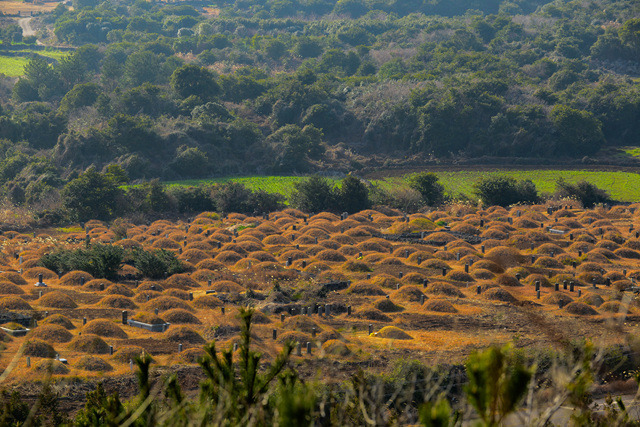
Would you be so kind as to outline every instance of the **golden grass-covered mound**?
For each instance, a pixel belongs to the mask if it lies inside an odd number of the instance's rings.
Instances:
[[[118,362],[123,363],[128,363],[133,360],[137,357],[142,355],[145,351],[142,347],[134,346],[128,346],[118,349],[113,355],[113,359]]]
[[[67,329],[62,326],[54,324],[44,324],[46,325],[41,325],[31,331],[30,335],[34,338],[38,338],[48,342],[55,343],[65,343],[70,341],[73,336]]]
[[[103,339],[96,335],[85,334],[78,336],[74,337],[67,347],[71,350],[92,354],[105,354],[109,353],[109,346]]]
[[[64,286],[82,286],[95,278],[87,272],[76,270],[67,273],[60,278],[60,284]]]
[[[374,335],[378,338],[393,339],[406,340],[410,340],[414,338],[401,329],[397,327],[393,326],[385,326]]]
[[[76,329],[75,327],[69,318],[61,314],[53,314],[43,319],[40,323],[42,325],[52,324],[61,326],[68,330]]]
[[[23,286],[28,284],[28,283],[21,275],[16,272],[8,271],[0,273],[0,280],[5,280],[15,284],[19,286]]]
[[[174,297],[166,296],[160,296],[160,297],[153,299],[146,303],[145,308],[150,311],[157,309],[160,311],[164,311],[172,309],[179,308],[189,311],[194,311],[194,309],[190,306],[188,302]]]
[[[403,311],[404,307],[396,304],[389,299],[385,298],[377,299],[373,304],[374,308],[375,308],[385,313],[393,313]]]
[[[485,258],[493,262],[503,268],[507,268],[517,266],[524,261],[524,257],[517,249],[510,247],[501,246],[490,249],[485,255]]]
[[[619,301],[608,301],[599,306],[599,310],[610,313],[619,313],[632,314],[635,310],[628,304],[624,304]]]
[[[165,289],[169,288],[173,288],[185,290],[191,289],[199,286],[197,282],[188,275],[186,274],[174,274],[169,277],[164,281],[164,285]]]
[[[348,288],[347,292],[359,295],[368,296],[383,296],[387,294],[380,286],[367,282],[355,282]]]
[[[74,366],[78,368],[86,371],[93,372],[109,372],[113,370],[113,368],[111,365],[101,358],[89,355],[85,355]]]
[[[25,356],[37,357],[46,358],[51,358],[55,357],[56,353],[55,349],[48,343],[40,339],[36,338],[32,338],[27,341],[25,345],[24,352]]]
[[[205,309],[211,309],[218,308],[224,305],[224,304],[220,299],[213,295],[203,295],[198,297],[194,299],[193,304],[196,308]]]
[[[348,346],[344,342],[337,340],[327,340],[322,346],[324,353],[329,355],[341,357],[347,357],[352,353]]]
[[[125,339],[129,337],[118,325],[111,321],[102,319],[96,319],[88,322],[82,329],[83,333],[92,334],[103,337]]]
[[[128,309],[132,310],[137,308],[137,305],[129,298],[123,296],[117,295],[110,295],[100,300],[100,305],[104,307],[114,308],[121,309]]]
[[[45,373],[49,373],[55,375],[65,375],[70,372],[69,368],[59,361],[55,360],[47,359],[49,360],[42,360],[36,364],[34,369],[39,372]]]
[[[121,284],[115,284],[107,288],[105,293],[108,295],[118,295],[130,298],[134,296],[135,295],[133,291],[126,286],[125,286]]]
[[[166,311],[162,316],[163,320],[168,323],[175,324],[201,324],[200,320],[193,314],[188,311],[179,308]]]
[[[226,293],[239,293],[245,290],[242,286],[235,282],[228,280],[223,280],[216,282],[212,285],[212,289],[217,292]]]
[[[1,281],[3,282],[0,282],[0,295],[22,295],[26,292],[23,289],[13,283],[5,281]]]
[[[499,287],[495,287],[489,289],[485,291],[483,295],[488,299],[493,301],[497,301],[509,303],[514,303],[518,300],[510,293],[506,290]]]
[[[542,300],[543,303],[548,304],[554,304],[556,305],[561,303],[564,305],[563,306],[573,302],[573,299],[569,296],[565,294],[558,292],[556,292],[545,296]]]
[[[598,314],[598,312],[590,306],[584,303],[580,302],[574,301],[565,306],[564,310],[570,314],[579,315],[584,315],[589,316]]]
[[[444,295],[461,298],[465,297],[463,293],[456,287],[448,283],[444,282],[436,282],[428,285],[426,292],[430,294],[435,294]]]
[[[164,335],[164,339],[174,342],[179,343],[200,344],[204,344],[205,341],[200,334],[193,329],[189,327],[185,326],[178,326],[176,327],[171,327]]]
[[[416,286],[411,285],[407,286],[402,286],[394,295],[394,297],[405,301],[414,302],[421,302],[421,297],[425,295],[420,288]]]
[[[442,299],[431,299],[425,303],[425,309],[430,311],[444,313],[457,313],[458,311],[449,301]]]
[[[580,302],[593,306],[597,307],[601,306],[604,302],[604,300],[600,295],[592,293],[590,293],[583,295],[579,300]]]
[[[155,324],[161,324],[165,323],[163,319],[153,313],[145,312],[137,312],[132,318],[132,320],[140,322],[154,325]]]
[[[59,291],[54,291],[44,294],[38,301],[39,306],[61,309],[72,309],[77,308],[77,304],[73,300],[71,297]]]
[[[0,309],[11,310],[32,310],[32,307],[23,299],[19,297],[14,296],[4,297],[4,298],[0,299]]]

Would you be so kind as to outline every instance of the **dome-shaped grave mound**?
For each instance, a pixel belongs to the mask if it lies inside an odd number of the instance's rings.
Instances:
[[[11,310],[32,310],[32,307],[23,299],[19,297],[15,296],[4,297],[4,298],[0,299],[0,309]]]
[[[114,308],[121,309],[130,309],[132,310],[137,308],[137,305],[129,298],[117,295],[111,295],[104,298],[100,301],[100,305],[104,307]]]
[[[156,309],[160,311],[166,311],[171,309],[180,308],[189,311],[193,311],[193,308],[185,301],[174,297],[166,296],[161,296],[151,300],[145,304],[145,310],[152,311]]]
[[[570,296],[562,293],[556,292],[543,297],[542,302],[546,304],[557,305],[561,303],[564,306],[574,301]]]
[[[85,371],[94,372],[109,372],[113,370],[113,367],[108,363],[102,359],[94,356],[86,355],[81,358],[74,366]]]
[[[223,280],[216,282],[212,285],[212,289],[220,293],[238,293],[242,292],[246,289],[234,281],[227,280]]]
[[[324,353],[330,355],[340,357],[347,357],[352,353],[348,346],[344,342],[337,340],[327,340],[322,346]]]
[[[498,287],[494,287],[496,288],[491,288],[484,292],[484,297],[488,299],[493,301],[497,301],[509,303],[514,303],[518,300],[510,293],[504,289]]]
[[[628,304],[624,304],[619,301],[609,301],[600,305],[599,309],[603,312],[611,313],[616,314],[620,313],[623,314],[632,314],[636,311]]]
[[[201,348],[193,347],[195,348],[190,348],[183,351],[180,355],[181,360],[189,364],[196,364],[201,359],[205,356],[205,351]]]
[[[382,298],[377,300],[373,303],[373,307],[385,313],[392,313],[404,311],[404,307],[396,304],[387,298]]]
[[[178,343],[199,344],[204,344],[205,341],[200,334],[193,329],[189,327],[185,326],[178,326],[176,327],[171,327],[164,335],[164,339],[169,341]]]
[[[188,301],[191,299],[190,294],[189,292],[179,289],[167,289],[161,294],[168,296],[175,297],[183,300]]]
[[[198,283],[186,274],[174,274],[169,277],[163,282],[165,289],[172,288],[186,290],[200,286],[198,284]]]
[[[428,285],[425,291],[429,294],[443,295],[460,298],[465,298],[464,294],[456,287],[448,283],[444,282],[435,282]]]
[[[85,283],[85,284],[82,288],[83,291],[88,292],[97,292],[108,288],[114,284],[110,281],[105,279],[94,279]]]
[[[3,280],[8,281],[16,285],[21,286],[27,285],[28,283],[21,275],[16,272],[5,271],[5,272],[0,273],[0,280]]]
[[[165,322],[173,324],[201,324],[200,320],[196,316],[189,312],[185,310],[181,309],[173,309],[167,311],[163,313],[162,317]]]
[[[93,276],[86,272],[77,270],[75,270],[67,273],[60,278],[60,284],[64,286],[82,286],[88,282],[94,279]]]
[[[399,290],[395,292],[394,297],[401,300],[412,302],[420,302],[422,297],[424,297],[424,294],[420,288],[412,285],[404,286],[399,289]]]
[[[126,286],[121,284],[114,284],[106,289],[105,293],[108,295],[118,295],[131,298],[135,295],[133,291]]]
[[[92,354],[105,354],[109,353],[109,346],[103,339],[96,335],[84,334],[79,336],[74,337],[67,347],[71,350],[76,351]]]
[[[129,337],[123,330],[123,329],[113,322],[108,320],[100,319],[90,320],[82,329],[82,332],[88,334],[93,334],[102,337],[125,339]]]
[[[44,372],[49,373],[53,375],[65,375],[70,372],[69,368],[61,362],[57,360],[42,360],[36,364],[34,369],[39,372]]]
[[[122,363],[128,363],[134,360],[138,357],[142,355],[145,351],[142,347],[136,346],[126,346],[119,349],[114,353],[113,358],[116,361]]]
[[[393,326],[385,326],[374,335],[378,338],[393,339],[406,340],[410,340],[414,338],[401,329],[397,327]]]
[[[347,293],[358,294],[356,295],[373,296],[383,296],[387,294],[380,286],[367,282],[363,281],[361,282],[355,282],[347,289]]]
[[[40,339],[36,338],[32,338],[27,341],[24,348],[24,355],[26,356],[46,358],[51,358],[55,357],[56,353],[55,349],[48,343]]]
[[[590,316],[599,314],[598,312],[588,305],[581,302],[574,301],[565,306],[564,310],[570,314],[579,315]]]
[[[43,307],[47,307],[61,309],[72,309],[77,308],[77,304],[73,300],[72,298],[65,294],[59,291],[53,291],[45,293],[38,301],[38,305]]]
[[[444,313],[456,313],[459,311],[450,302],[444,299],[431,299],[425,303],[425,309],[429,311]]]
[[[13,283],[5,281],[1,281],[0,284],[0,295],[22,295],[26,292],[23,289]]]
[[[213,295],[202,295],[195,298],[193,302],[194,307],[202,309],[212,309],[219,308],[225,304],[218,298]]]
[[[604,300],[600,295],[592,293],[587,293],[580,298],[579,301],[580,302],[593,306],[597,307],[601,306],[604,302]]]
[[[69,330],[75,329],[75,327],[69,318],[61,314],[53,314],[43,319],[40,323],[42,325],[57,325]]]
[[[31,331],[30,336],[33,338],[37,338],[52,343],[66,343],[70,341],[74,337],[67,329],[62,326],[54,324],[44,324],[46,325],[41,325]]]
[[[503,268],[513,267],[517,266],[525,261],[525,257],[516,249],[510,247],[500,246],[490,249],[485,255],[485,259],[492,261]]]

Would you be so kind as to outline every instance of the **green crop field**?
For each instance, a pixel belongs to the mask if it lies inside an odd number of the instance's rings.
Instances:
[[[24,54],[24,56],[0,56],[0,73],[10,77],[16,77],[24,75],[24,68],[29,60],[29,54],[35,53],[36,54],[58,60],[70,53],[65,51],[55,50],[44,50],[40,51],[32,50],[19,50],[20,54]]]
[[[28,61],[28,58],[24,57],[8,57],[0,56],[0,74],[11,77],[17,77],[23,75],[24,71],[24,68]]]
[[[464,195],[473,198],[473,186],[480,178],[491,176],[504,175],[519,179],[531,179],[541,193],[553,193],[556,188],[556,181],[561,177],[569,182],[588,181],[605,190],[616,200],[626,202],[640,201],[640,174],[629,172],[562,170],[530,170],[524,171],[512,170],[478,171],[439,171],[437,174],[447,193],[452,196]],[[302,177],[278,176],[257,176],[255,177],[229,177],[206,180],[195,180],[168,182],[164,184],[171,186],[177,185],[188,186],[209,183],[222,183],[232,181],[241,183],[253,190],[262,190],[272,193],[280,193],[289,198],[293,190],[293,184],[305,178]],[[384,189],[407,187],[407,176],[385,178],[370,181]]]

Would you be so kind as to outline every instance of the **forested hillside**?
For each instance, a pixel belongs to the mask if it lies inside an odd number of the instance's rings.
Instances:
[[[404,162],[459,161],[471,158],[510,158],[504,161],[542,162],[595,161],[612,152],[609,147],[638,145],[640,130],[640,4],[634,0],[555,1],[533,0],[511,1],[329,0],[219,1],[215,5],[201,4],[76,0],[73,9],[60,4],[53,12],[33,20],[41,39],[52,44],[78,47],[58,61],[34,54],[21,78],[3,78],[0,85],[0,185],[14,201],[34,203],[93,164],[100,171],[111,165],[123,182],[140,179],[182,179],[246,173],[304,173],[329,169],[344,172]],[[20,41],[20,28],[5,21],[1,46],[5,51]]]

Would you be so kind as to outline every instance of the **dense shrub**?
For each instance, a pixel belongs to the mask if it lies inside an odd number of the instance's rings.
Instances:
[[[536,187],[530,180],[517,180],[513,178],[504,176],[496,176],[482,179],[475,183],[475,192],[485,205],[489,206],[496,205],[505,207],[511,205],[519,203],[536,203],[539,199]]]

